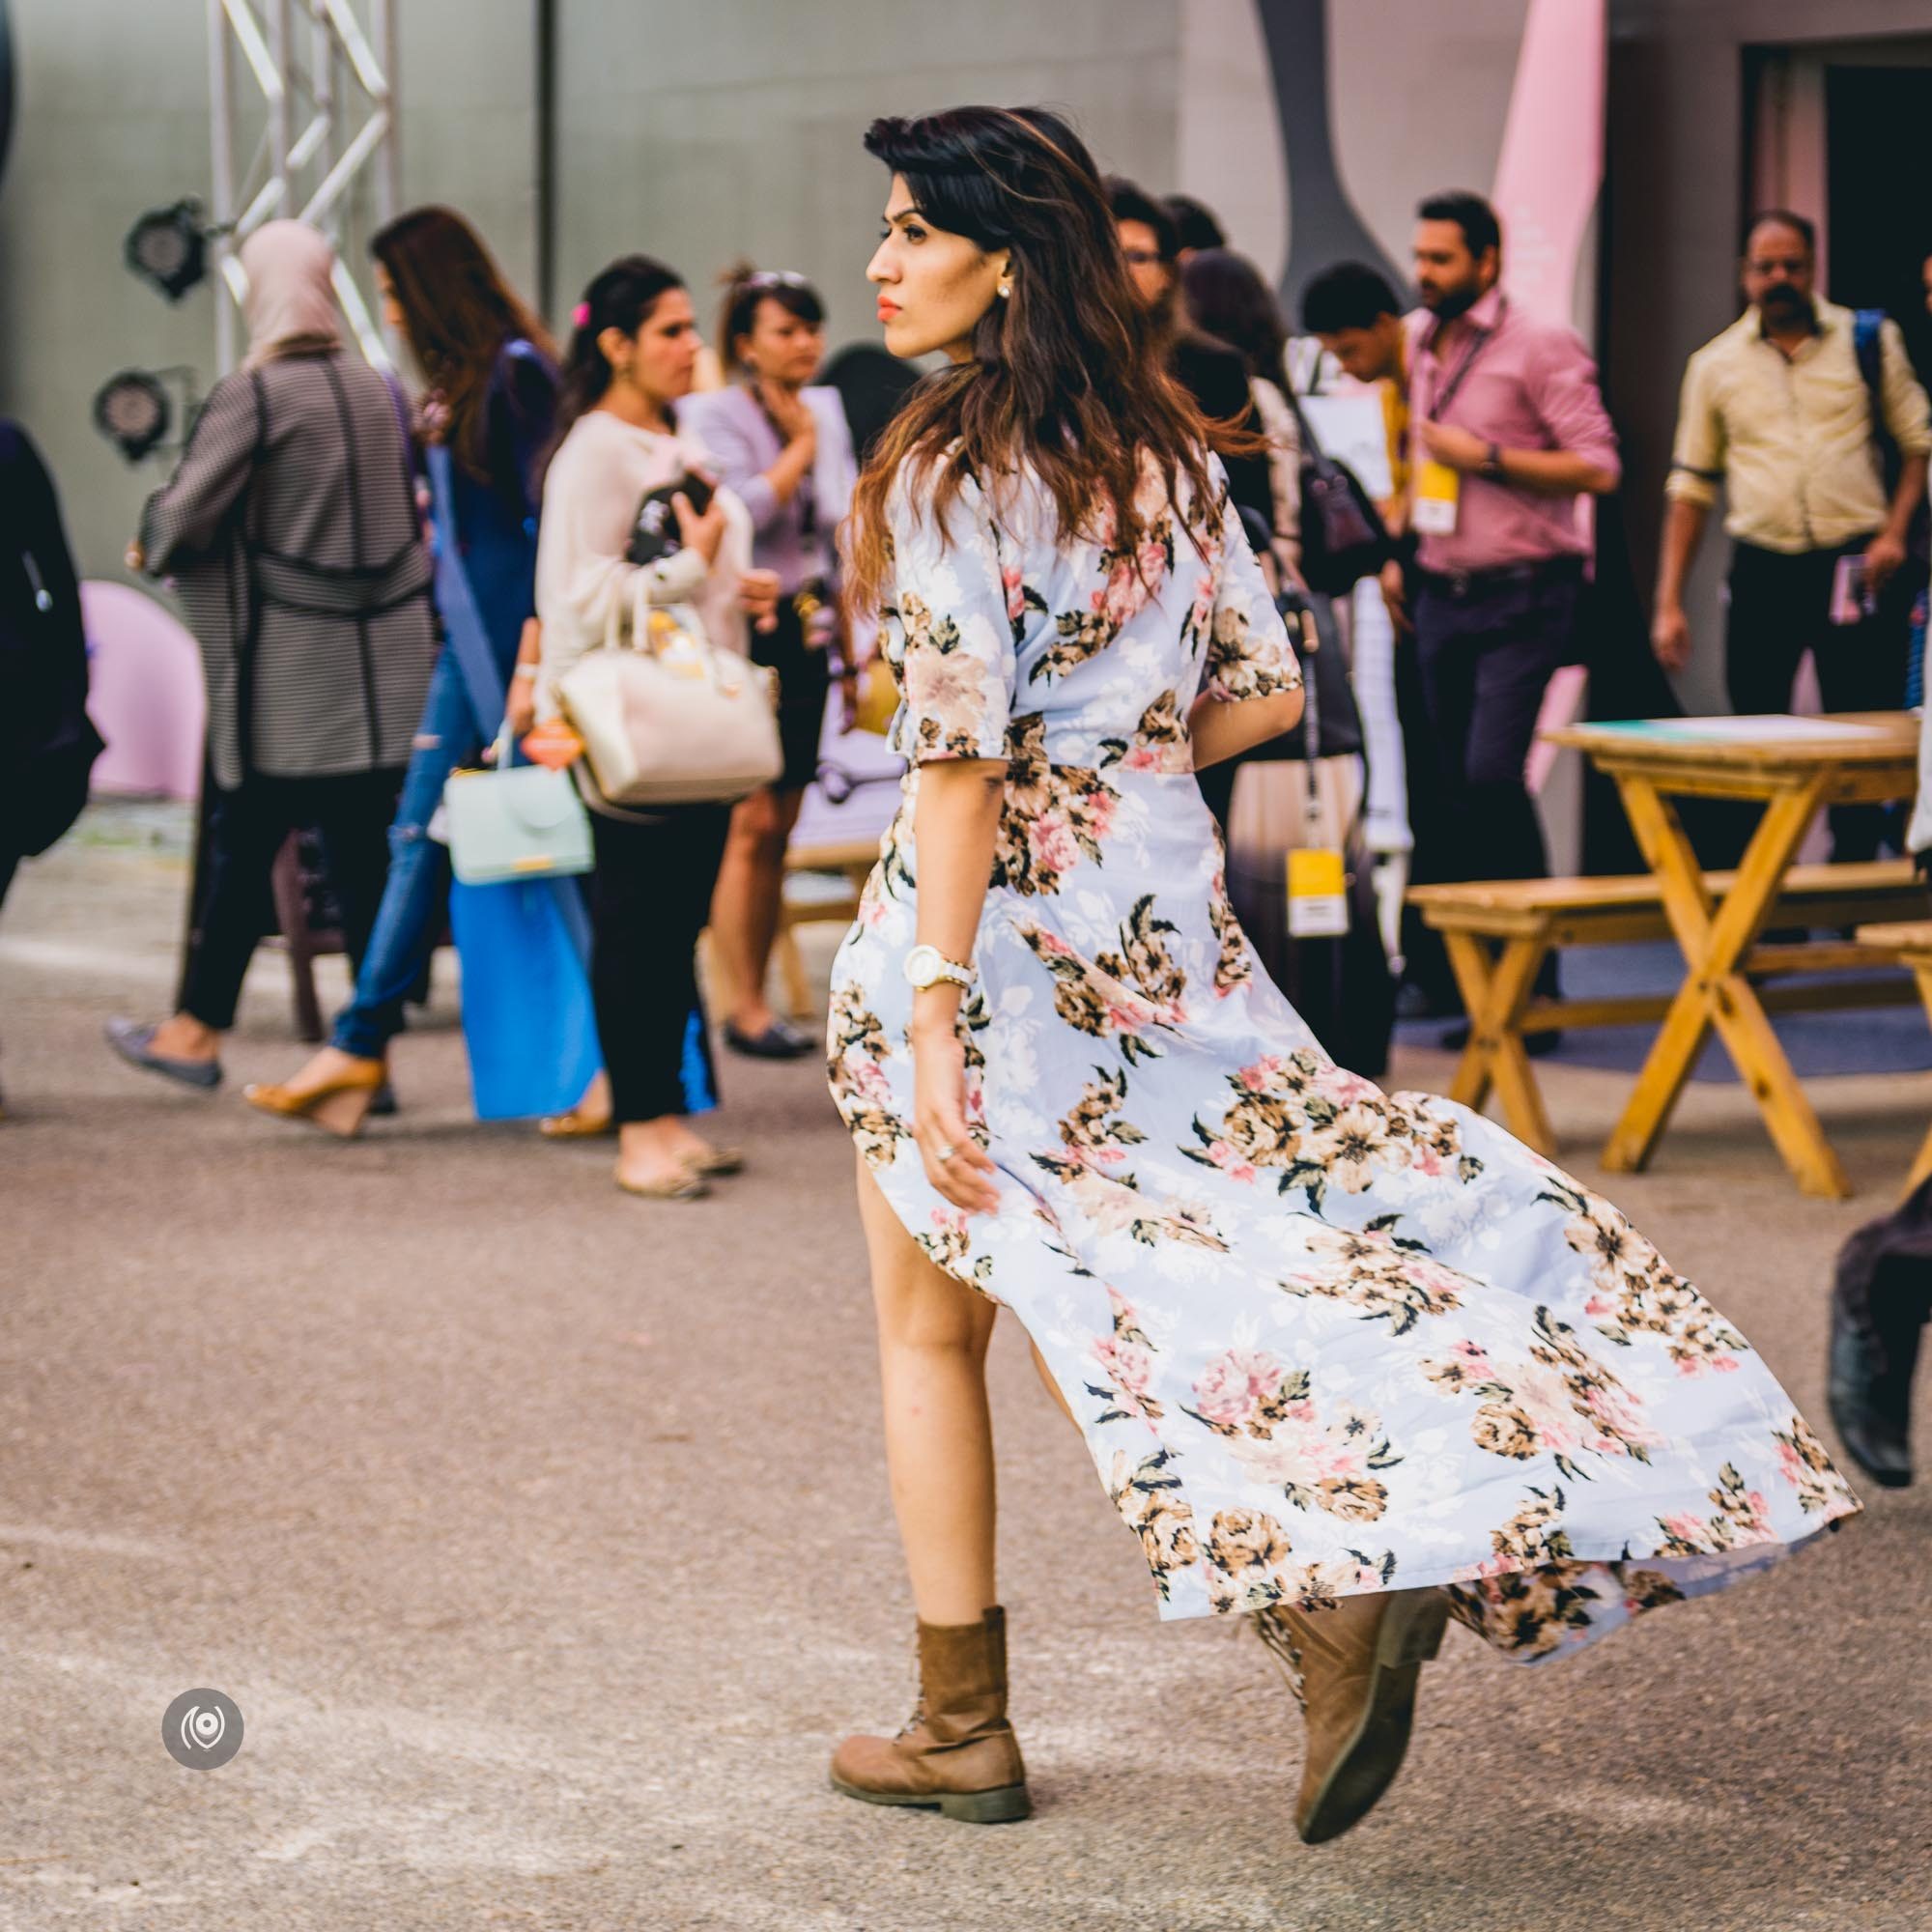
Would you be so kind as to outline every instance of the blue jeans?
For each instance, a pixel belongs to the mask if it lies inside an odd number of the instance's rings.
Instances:
[[[445,907],[449,869],[447,848],[427,837],[427,826],[440,800],[446,779],[458,765],[476,763],[482,748],[473,714],[454,654],[445,647],[434,668],[417,737],[389,833],[390,859],[386,884],[351,1001],[336,1016],[330,1043],[342,1052],[367,1059],[382,1058],[391,1037],[404,1027],[404,999],[417,982],[434,947]]]

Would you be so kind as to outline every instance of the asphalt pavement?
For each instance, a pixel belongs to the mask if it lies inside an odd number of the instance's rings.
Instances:
[[[1766,1580],[1658,1615],[1571,1662],[1514,1667],[1456,1630],[1428,1676],[1409,1769],[1355,1833],[1310,1851],[1292,1833],[1299,1721],[1258,1642],[1233,1622],[1160,1626],[1142,1561],[1004,1321],[992,1361],[1014,1706],[1038,1805],[1033,1821],[992,1830],[850,1804],[826,1786],[827,1755],[846,1729],[898,1725],[913,1696],[912,1621],[881,1462],[875,1361],[848,1146],[815,1066],[725,1063],[725,1131],[752,1165],[700,1205],[643,1204],[614,1191],[607,1146],[557,1147],[470,1117],[447,962],[430,1014],[396,1048],[400,1115],[347,1145],[253,1116],[237,1090],[298,1065],[281,958],[259,958],[219,1094],[178,1092],[110,1060],[99,1033],[110,1013],[159,1014],[171,986],[183,868],[175,819],[121,807],[19,878],[0,928],[0,1927],[305,1928],[727,1928],[731,1931],[1613,1932],[1921,1932],[1932,1918],[1931,1488],[1864,1494],[1866,1516]],[[1826,1286],[1836,1245],[1893,1197],[1925,1124],[1932,1075],[1817,1081],[1811,1092],[1861,1196],[1837,1205],[1799,1197],[1738,1087],[1693,1087],[1652,1172],[1606,1188],[1748,1335],[1821,1430]],[[1569,1162],[1587,1179],[1629,1076],[1562,1066],[1542,1072]],[[208,1688],[234,1698],[245,1742],[220,1770],[184,1770],[160,1742],[170,1700]],[[1438,1087],[1450,1058],[1405,1051],[1390,1086]]]

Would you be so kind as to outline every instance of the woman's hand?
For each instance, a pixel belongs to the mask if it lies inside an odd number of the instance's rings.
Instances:
[[[753,621],[754,628],[761,633],[771,632],[777,628],[781,580],[776,570],[753,569],[745,571],[739,581],[738,601]]]
[[[725,518],[722,498],[714,492],[710,504],[701,517],[696,513],[686,494],[681,491],[672,496],[672,507],[677,518],[682,546],[699,553],[707,566],[715,562],[725,529]]]
[[[535,677],[519,674],[513,676],[507,693],[505,723],[512,741],[521,740],[534,727],[536,714]]]
[[[963,1043],[950,1027],[916,1020],[912,1036],[915,1081],[914,1132],[929,1182],[951,1204],[968,1212],[995,1211],[1000,1204],[993,1178],[996,1171],[990,1155],[972,1139],[965,1114],[965,1063]]]
[[[761,398],[770,415],[788,444],[806,444],[815,451],[817,428],[816,418],[799,391],[772,383],[760,383],[759,389]]]
[[[542,629],[539,620],[533,615],[526,618],[522,629],[516,663],[506,696],[505,721],[512,739],[518,741],[531,730],[535,723],[537,672],[540,665]]]

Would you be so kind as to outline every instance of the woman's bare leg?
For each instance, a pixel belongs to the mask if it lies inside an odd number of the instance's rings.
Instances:
[[[779,924],[783,887],[785,848],[803,801],[803,791],[763,789],[751,795],[734,809],[729,835],[713,897],[710,938],[733,1004],[727,1018],[740,1033],[754,1037],[764,1033],[777,1018],[765,994],[769,968]]]
[[[1067,1401],[1036,1343],[1029,1341],[1029,1347],[1034,1366],[1044,1387],[1066,1419],[1084,1438],[1084,1433]]]
[[[860,1206],[869,1252],[879,1335],[888,1468],[918,1616],[936,1627],[974,1624],[995,1604],[995,1479],[984,1362],[998,1308],[947,1274],[925,1257],[886,1202],[862,1156],[858,1164]]]

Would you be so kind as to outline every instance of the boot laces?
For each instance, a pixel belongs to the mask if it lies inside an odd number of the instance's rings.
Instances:
[[[908,1735],[922,1723],[926,1714],[926,1697],[920,1659],[919,1645],[915,1639],[911,1654],[915,1697],[912,1714],[895,1734],[895,1741]]]

